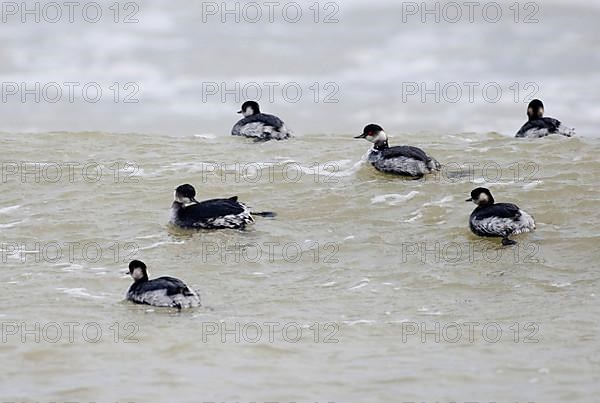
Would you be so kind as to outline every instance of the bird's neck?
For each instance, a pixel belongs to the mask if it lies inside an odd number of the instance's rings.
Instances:
[[[482,209],[487,208],[494,205],[495,202],[493,201],[488,201],[490,202],[482,203],[481,203],[477,205],[477,209]]]
[[[380,140],[374,143],[374,149],[380,151],[382,151],[389,148],[388,140],[386,139],[384,140]]]
[[[142,278],[135,280],[134,279],[134,284],[141,284],[146,282],[149,281],[147,274],[142,277]]]
[[[529,121],[533,121],[538,120],[543,118],[543,114],[531,114],[533,115],[528,115],[529,119]]]

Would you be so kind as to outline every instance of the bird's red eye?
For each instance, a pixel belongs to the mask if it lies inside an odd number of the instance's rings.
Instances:
[[[368,136],[372,136],[373,134],[373,132],[368,132],[367,134]]]

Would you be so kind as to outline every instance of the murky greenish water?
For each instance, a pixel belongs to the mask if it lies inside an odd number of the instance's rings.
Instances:
[[[298,136],[294,141],[257,144],[222,134],[195,136],[58,132],[33,135],[2,133],[2,191],[0,195],[0,227],[2,232],[1,377],[2,401],[61,401],[378,402],[585,402],[599,393],[598,283],[599,165],[600,141],[588,138],[549,138],[538,141],[520,141],[498,134],[392,133],[391,143],[420,145],[446,166],[442,174],[418,182],[381,175],[361,161],[369,143],[351,138],[355,133]],[[255,210],[278,212],[276,219],[260,219],[248,231],[182,232],[168,226],[173,187],[186,182],[196,185],[199,199],[237,195]],[[532,234],[517,237],[518,247],[502,248],[498,240],[476,239],[466,224],[474,205],[464,202],[473,187],[487,185],[499,201],[515,202],[535,216],[539,228]],[[172,275],[183,279],[201,292],[203,307],[183,312],[137,306],[122,301],[131,281],[125,270],[133,256],[147,262],[151,276]]]

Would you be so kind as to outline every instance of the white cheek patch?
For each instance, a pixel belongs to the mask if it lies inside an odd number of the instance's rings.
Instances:
[[[190,199],[186,197],[182,197],[178,196],[176,192],[175,193],[174,198],[175,196],[175,201],[176,201],[184,205],[187,205],[192,204],[192,203]]]
[[[385,132],[381,130],[375,139],[375,142],[379,141],[383,141],[387,140],[387,136]]]
[[[143,270],[140,268],[134,268],[133,273],[132,271],[131,275],[134,280],[139,280],[143,278],[144,277]]]
[[[385,134],[386,133],[382,131],[375,135],[370,135],[366,137],[367,140],[373,143],[380,142],[378,141],[383,141],[387,140],[387,135]]]
[[[483,193],[481,193],[478,198],[479,203],[485,203],[489,202],[489,198],[487,194]]]
[[[253,115],[254,113],[254,111],[252,107],[247,107],[243,114],[244,117],[248,117]]]

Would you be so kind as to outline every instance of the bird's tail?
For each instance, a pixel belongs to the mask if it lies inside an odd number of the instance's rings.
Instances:
[[[441,169],[441,165],[438,161],[433,158],[429,157],[427,163],[427,167],[432,171],[440,171]]]
[[[277,216],[278,215],[274,212],[251,212],[251,215],[256,216],[258,216],[268,218],[272,218]]]
[[[558,134],[562,135],[566,137],[571,137],[575,135],[575,129],[571,127],[565,125],[561,123],[558,127]]]

